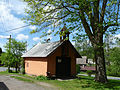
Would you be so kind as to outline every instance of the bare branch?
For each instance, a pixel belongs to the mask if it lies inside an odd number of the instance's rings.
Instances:
[[[63,3],[62,2],[62,6],[67,10],[70,12],[71,12],[66,6],[65,7]]]
[[[106,8],[107,0],[103,0],[103,2],[101,14],[100,19],[100,23],[102,23],[104,19],[105,10]]]
[[[117,23],[112,23],[114,24],[110,24],[104,27],[104,31],[103,34],[106,30],[107,32],[107,29],[111,26],[119,26],[119,24]]]
[[[90,40],[93,41],[93,36],[94,36],[91,31],[89,25],[86,20],[84,13],[81,9],[79,15],[80,16],[82,23],[85,29],[86,34],[87,33]]]

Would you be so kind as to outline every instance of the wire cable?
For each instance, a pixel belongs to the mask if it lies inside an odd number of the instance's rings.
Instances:
[[[31,25],[24,25],[26,26],[22,26],[17,28],[12,29],[2,32],[0,32],[1,33],[9,32],[17,30],[21,28],[23,28]]]

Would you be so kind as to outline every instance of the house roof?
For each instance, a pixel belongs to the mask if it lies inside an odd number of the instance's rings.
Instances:
[[[47,57],[49,55],[54,51],[65,42],[67,41],[61,41],[63,42],[57,41],[55,42],[45,43],[43,44],[39,43],[37,44],[32,48],[24,54],[23,53],[22,57]],[[77,57],[81,57],[72,44],[70,43],[72,46],[74,51],[76,52],[77,56]],[[68,42],[70,42],[69,40]]]
[[[81,66],[80,69],[80,70],[84,70],[82,71],[86,70],[90,70],[95,71],[95,69],[96,71],[95,66],[83,66],[85,67]]]
[[[57,41],[55,42],[45,43],[43,44],[39,43],[33,47],[33,48],[28,51],[23,55],[21,56],[24,57],[46,57],[58,47],[64,42]]]

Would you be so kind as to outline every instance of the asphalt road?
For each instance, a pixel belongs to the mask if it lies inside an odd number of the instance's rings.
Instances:
[[[115,77],[107,76],[108,79],[120,80],[120,77]],[[79,75],[88,76],[87,74],[77,74]],[[95,75],[90,75],[93,77],[95,77]]]
[[[20,81],[16,79],[12,78],[9,76],[4,75],[0,75],[0,90],[55,90],[55,88],[45,86],[39,85],[33,83],[29,83],[22,81]]]

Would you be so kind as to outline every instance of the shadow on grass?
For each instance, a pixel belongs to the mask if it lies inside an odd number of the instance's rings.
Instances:
[[[0,82],[0,90],[9,90],[7,86],[2,82]]]
[[[109,80],[108,83],[104,84],[103,84],[105,88],[114,89],[118,89],[119,87],[119,90],[120,90],[120,80]]]
[[[103,83],[95,82],[93,77],[81,76],[77,79],[82,80],[84,80],[85,81],[81,87],[84,88],[89,88],[90,87],[96,89],[110,89],[115,90],[113,89],[117,90],[116,89],[119,90],[120,90],[120,80],[108,80],[108,83]]]

